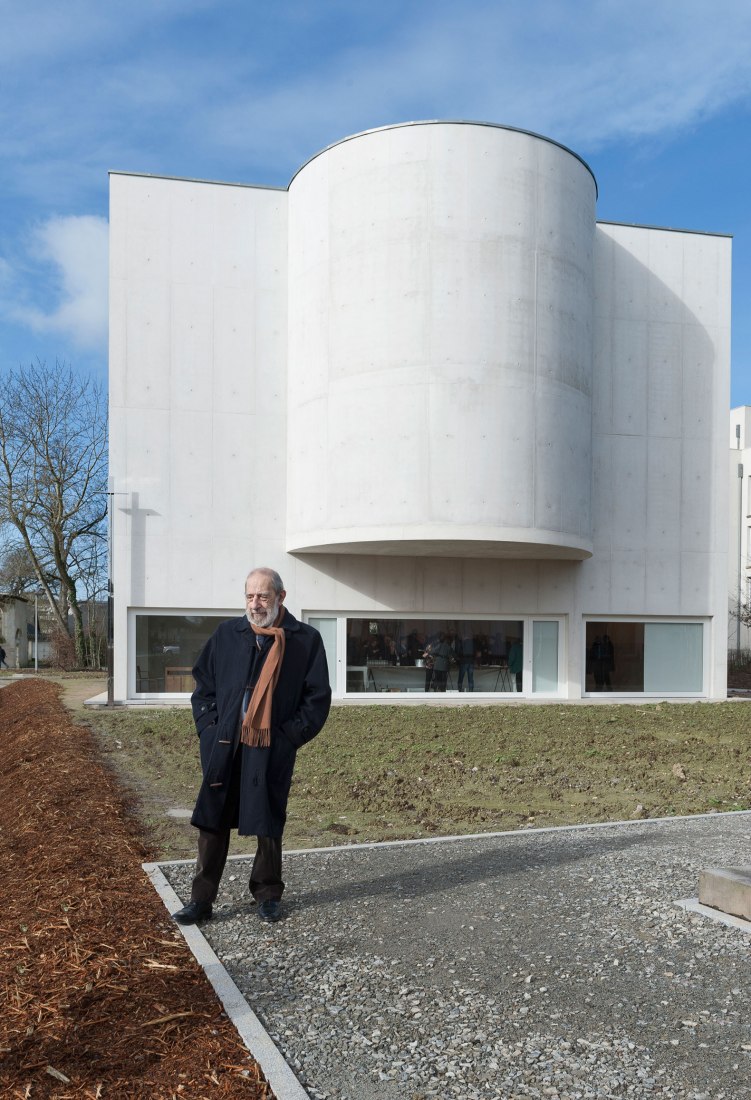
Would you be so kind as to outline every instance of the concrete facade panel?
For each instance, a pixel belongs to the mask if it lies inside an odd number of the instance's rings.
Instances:
[[[680,534],[683,468],[682,463],[683,445],[679,438],[649,438],[647,456],[647,498],[646,541],[648,546],[657,551],[671,551],[677,555],[681,545]]]
[[[612,597],[612,613],[619,615],[642,616],[646,605],[646,554],[644,550],[633,548],[628,549],[613,549],[611,557],[611,579],[617,578],[617,588]]]
[[[172,321],[170,329],[170,408],[177,410],[207,411],[211,409],[213,398],[213,376],[207,366],[212,360],[213,306],[210,288],[192,283],[173,284],[170,309]]]
[[[155,409],[169,410],[171,393],[169,368],[170,360],[170,314],[171,298],[169,284],[148,279],[131,284],[125,304],[125,352],[128,369],[125,379],[125,402],[129,408]]]
[[[428,425],[424,438],[428,443],[424,493],[428,494],[431,519],[438,523],[505,528],[524,528],[533,526],[532,494],[534,465],[525,461],[527,450],[520,431],[520,419],[534,416],[529,393],[506,387],[434,383],[428,390]]]
[[[285,458],[277,453],[270,468],[276,475],[266,482],[252,476],[256,455],[256,418],[248,418],[244,413],[216,412],[211,419],[210,429],[202,439],[204,454],[209,454],[214,470],[222,472],[220,477],[212,476],[212,491],[204,501],[203,523],[210,524],[212,530],[227,537],[230,532],[235,541],[246,542],[252,540],[259,526],[259,520],[268,522],[273,506],[268,503],[282,490],[283,482],[276,471]]]
[[[609,548],[603,553],[596,542],[594,556],[580,564],[577,579],[577,593],[574,606],[580,609],[582,614],[608,614],[614,611],[614,599],[618,591],[612,582],[612,562]]]
[[[684,441],[682,459],[680,545],[692,551],[712,551],[714,541],[714,533],[705,518],[713,512],[711,499],[713,483],[712,471],[708,464],[700,440],[693,441],[689,438]]]
[[[643,548],[646,539],[647,505],[647,455],[642,437],[628,436],[613,436],[611,440],[612,466],[611,490],[614,497],[610,531],[611,546],[620,550]]]
[[[463,562],[461,582],[461,610],[468,614],[485,612],[487,608],[500,606],[502,586],[502,579],[496,562],[473,559],[475,560]]]
[[[680,556],[680,605],[682,613],[688,615],[702,614],[705,608],[712,605],[712,581],[713,563],[708,553],[683,550]],[[720,621],[720,630],[725,636],[725,615]]]
[[[608,242],[601,259],[607,271],[607,279],[600,284],[600,264],[597,265],[597,274],[595,298],[595,312],[609,318],[647,322],[649,318],[649,235],[641,227],[598,225],[597,230],[598,252],[602,241]]]
[[[248,288],[219,286],[213,289],[212,332],[212,347],[209,361],[212,365],[211,375],[213,379],[210,408],[219,411],[250,415],[256,406],[253,379],[242,368],[244,364],[252,364],[255,359],[255,335],[254,317],[248,306]]]
[[[702,440],[705,447],[716,431],[716,417],[722,401],[713,367],[715,362],[726,358],[722,338],[716,327],[711,330],[695,327],[685,326],[682,353],[682,423],[693,438]]]
[[[207,452],[204,441],[204,434],[207,418],[203,412],[176,410],[171,412],[169,426],[169,456],[168,477],[169,495],[166,505],[169,515],[169,528],[172,533],[179,536],[195,532],[207,531],[206,516],[215,490],[212,463],[206,461]]]
[[[646,573],[645,604],[651,615],[672,615],[676,613],[675,609],[680,606],[680,558],[676,552],[648,552],[646,560]]]
[[[637,322],[615,319],[612,325],[607,374],[610,384],[608,392],[612,399],[605,411],[604,402],[598,402],[598,408],[603,408],[602,419],[595,415],[595,423],[600,430],[609,430],[616,434],[644,437],[647,433],[648,401],[649,327],[646,321]],[[598,360],[598,373],[595,382],[595,391],[599,389],[602,381],[599,366],[606,367]]]
[[[660,322],[650,322],[648,329],[648,362],[650,366],[648,388],[648,414],[647,433],[651,436],[664,436],[680,438],[682,431],[682,402],[675,399],[682,391],[683,324]]]

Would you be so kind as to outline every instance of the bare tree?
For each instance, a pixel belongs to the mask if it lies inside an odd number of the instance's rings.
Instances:
[[[28,367],[20,367],[5,376],[0,397],[0,522],[16,532],[15,550],[22,550],[33,569],[36,584],[45,593],[52,613],[60,629],[68,633],[68,612],[72,615],[76,658],[83,665],[86,655],[81,595],[89,596],[96,585],[91,570],[100,572],[107,506],[106,461],[107,433],[105,400],[100,385],[74,373],[70,367],[56,362],[54,370],[39,362]]]
[[[24,546],[18,541],[16,532],[16,538],[5,539],[0,549],[0,592],[14,596],[21,596],[27,593],[37,591],[39,586],[33,562]],[[56,586],[56,578],[48,574],[48,580],[51,586]]]

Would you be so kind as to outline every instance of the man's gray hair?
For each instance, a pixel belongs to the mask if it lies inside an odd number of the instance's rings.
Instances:
[[[268,567],[258,567],[251,570],[246,577],[246,585],[249,577],[255,574],[262,574],[268,577],[272,585],[277,596],[284,590],[284,585],[281,577],[278,572]]]

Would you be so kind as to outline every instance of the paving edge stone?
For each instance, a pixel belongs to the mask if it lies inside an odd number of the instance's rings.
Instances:
[[[310,1100],[309,1096],[234,982],[196,925],[180,925],[175,922],[175,928],[181,932],[189,948],[206,975],[231,1021],[251,1054],[261,1067],[277,1100]],[[181,907],[182,902],[170,885],[157,863],[144,863],[142,866],[170,914]]]
[[[741,931],[751,936],[751,921],[736,917],[711,907],[701,904],[698,898],[678,900],[674,903],[679,907],[687,911],[692,912]]]
[[[751,867],[711,867],[700,872],[698,894],[702,904],[748,921],[751,920]]]

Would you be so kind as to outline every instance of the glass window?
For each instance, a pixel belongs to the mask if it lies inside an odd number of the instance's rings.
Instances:
[[[196,685],[190,672],[205,643],[219,624],[229,616],[187,615],[152,615],[138,614],[136,618],[136,693],[191,693]]]
[[[587,692],[656,693],[703,691],[703,623],[590,622],[586,625],[586,663],[585,688]]]
[[[702,623],[647,623],[645,627],[644,662],[644,690],[664,692],[701,692],[703,688],[703,634]]]
[[[533,626],[533,679],[532,688],[533,692],[556,692],[558,688],[558,629],[559,625],[557,621],[534,621]]]
[[[599,622],[586,624],[586,690],[590,692],[644,692],[643,674],[644,624],[631,622]]]
[[[336,695],[337,689],[337,619],[333,617],[308,617],[308,623],[320,632],[322,638],[327,660],[329,674],[332,690]]]
[[[510,693],[521,691],[522,652],[524,622],[516,620],[402,619],[374,617],[347,619],[347,692],[440,692],[451,690],[490,693]]]

